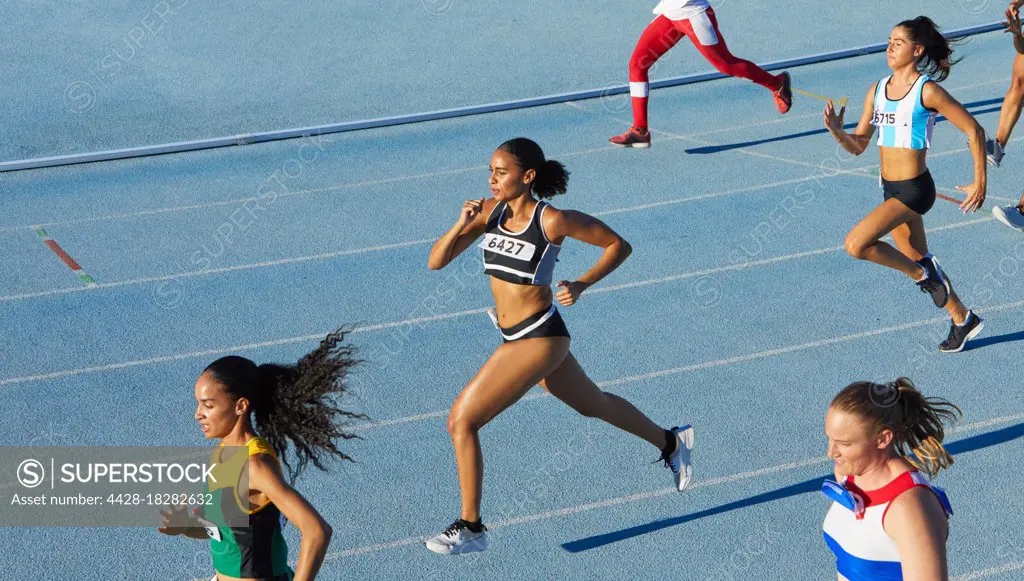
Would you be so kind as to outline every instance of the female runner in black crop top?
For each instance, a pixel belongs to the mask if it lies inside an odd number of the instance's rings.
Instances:
[[[461,489],[462,509],[460,517],[441,533],[425,541],[428,549],[441,554],[460,554],[486,550],[489,541],[480,517],[483,464],[478,432],[485,425],[538,384],[586,417],[596,417],[646,440],[663,452],[661,458],[672,471],[677,489],[684,490],[691,478],[690,457],[694,433],[689,425],[665,431],[623,398],[602,391],[590,380],[571,353],[569,336],[552,303],[555,297],[565,307],[573,305],[581,293],[616,269],[631,253],[630,245],[601,221],[580,212],[554,209],[533,197],[548,198],[565,192],[568,174],[560,162],[545,159],[541,148],[531,140],[519,138],[501,144],[490,161],[490,185],[493,198],[466,201],[455,225],[432,246],[428,267],[442,269],[484,234],[485,263],[496,305],[494,320],[505,339],[457,397],[448,416],[447,427],[453,441]],[[559,282],[557,296],[549,287],[552,261],[541,256],[556,250],[567,237],[604,248],[604,255],[579,280]]]

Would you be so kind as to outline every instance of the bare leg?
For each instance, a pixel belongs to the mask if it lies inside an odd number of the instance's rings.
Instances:
[[[541,385],[553,395],[586,417],[598,418],[625,431],[644,439],[660,450],[665,446],[665,430],[657,425],[628,401],[614,394],[600,390],[588,376],[570,352],[558,367],[542,381]]]
[[[1011,83],[1001,108],[999,122],[995,140],[1005,147],[1020,116],[1024,99],[1024,55],[1018,54],[1014,60]]]
[[[918,217],[894,229],[892,235],[900,252],[912,260],[916,261],[922,259],[928,252],[926,237],[923,220],[919,215]],[[967,310],[956,294],[952,292],[945,307],[956,324],[962,324],[967,315]]]
[[[480,519],[483,471],[483,461],[478,434],[480,429],[499,414],[517,401],[535,385],[559,366],[568,353],[570,338],[562,337],[528,339],[505,343],[497,349],[455,400],[448,417],[447,426],[453,442],[458,469],[462,502],[461,519],[473,522]]]
[[[898,227],[915,219],[921,221],[921,216],[896,199],[888,199],[877,207],[850,231],[845,241],[845,247],[849,255],[857,259],[866,260],[900,271],[913,280],[918,280],[925,274],[924,269],[912,259],[887,243],[880,241],[881,238]],[[923,226],[921,236],[923,241]]]

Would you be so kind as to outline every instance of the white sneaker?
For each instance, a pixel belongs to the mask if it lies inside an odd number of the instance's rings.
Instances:
[[[460,518],[454,522],[441,533],[425,541],[426,547],[433,552],[445,555],[455,555],[485,551],[488,547],[489,541],[486,533],[487,529],[482,524],[479,532],[472,531],[469,527],[469,523]]]
[[[691,456],[694,439],[693,429],[691,425],[686,425],[681,427],[674,427],[670,430],[675,434],[677,442],[676,449],[670,454],[661,458],[666,466],[672,471],[677,491],[683,491],[689,486],[692,476],[692,467]]]
[[[1024,232],[1024,215],[1018,207],[1014,206],[1006,207],[994,207],[992,211],[993,215],[1001,222],[1010,227],[1020,231]]]
[[[1005,154],[1004,149],[998,142],[993,139],[988,139],[986,142],[986,157],[988,164],[999,167],[1002,160]]]

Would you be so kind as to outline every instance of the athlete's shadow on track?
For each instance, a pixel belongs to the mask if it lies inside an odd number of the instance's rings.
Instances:
[[[792,134],[757,140],[730,144],[716,145],[688,149],[684,150],[690,154],[708,154],[764,144],[828,133],[827,129],[822,128]],[[972,102],[963,104],[969,110],[974,107],[983,107],[989,105],[999,104],[999,106],[970,112],[974,115],[1000,111],[1003,98]],[[857,122],[844,124],[845,130],[857,127]],[[938,116],[936,122],[947,121],[944,117]]]
[[[598,548],[612,543],[650,533],[695,520],[802,494],[820,491],[822,481],[826,478],[834,478],[832,474],[819,476],[788,486],[698,512],[660,520],[609,533],[594,536],[562,544],[566,551],[576,553]],[[961,454],[1001,444],[1024,437],[1024,422],[1009,427],[949,443],[946,448],[952,455]]]
[[[1007,342],[1019,341],[1024,340],[1024,331],[1018,331],[1018,332],[972,340],[967,345],[963,351],[968,351],[981,348],[995,344]]]

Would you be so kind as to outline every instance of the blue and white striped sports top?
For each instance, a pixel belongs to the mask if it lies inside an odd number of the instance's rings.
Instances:
[[[878,146],[905,148],[922,150],[930,148],[930,141],[935,120],[937,113],[924,108],[922,98],[923,85],[930,80],[930,76],[922,74],[903,98],[896,101],[889,100],[886,95],[886,88],[892,75],[879,80],[874,100],[874,112],[871,124],[878,128],[879,134],[877,142]]]

